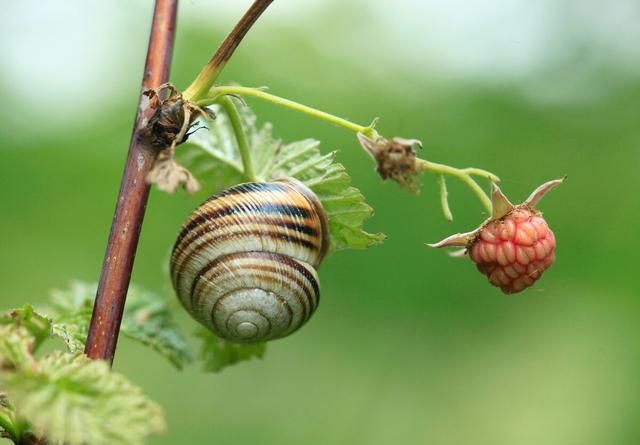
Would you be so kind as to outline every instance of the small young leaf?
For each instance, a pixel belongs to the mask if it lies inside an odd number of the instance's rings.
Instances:
[[[46,339],[50,337],[51,333],[51,321],[46,317],[36,312],[35,311],[32,306],[27,304],[21,308],[15,309],[7,313],[0,315],[0,324],[13,324],[16,326],[23,326],[34,338],[34,343],[33,348],[34,350]]]
[[[32,353],[35,343],[35,338],[25,327],[14,324],[4,324],[0,326],[0,370],[5,370],[28,369],[34,367],[35,361]]]
[[[41,359],[36,367],[15,372],[0,372],[0,382],[16,408],[16,412],[20,417],[28,420],[34,433],[38,436],[45,436],[49,442],[70,445],[89,444],[93,445],[142,444],[147,435],[164,432],[165,426],[161,407],[146,397],[139,388],[123,376],[110,370],[107,362],[90,360],[81,354],[64,353],[57,351]]]
[[[215,120],[205,119],[201,121],[208,131],[204,128],[196,132],[190,136],[187,143],[178,152],[180,163],[187,166],[197,178],[206,175],[215,189],[223,189],[232,184],[248,181],[243,172],[243,167],[232,126],[226,114],[220,114]],[[246,129],[247,122],[243,118],[243,123]],[[253,138],[248,138],[253,143]]]
[[[193,356],[184,338],[172,320],[171,311],[165,300],[158,296],[132,284],[129,289],[121,329],[121,334],[138,341],[160,353],[179,369],[192,360]],[[84,347],[88,332],[88,327],[92,312],[93,301],[96,293],[96,284],[75,281],[67,291],[56,291],[52,293],[51,303],[52,327],[52,333],[62,338],[72,352],[81,351]]]
[[[250,147],[252,166],[259,180],[266,181],[285,176],[293,177],[303,182],[315,192],[324,206],[328,216],[332,251],[348,248],[362,249],[381,242],[386,238],[382,233],[372,234],[363,230],[363,224],[373,213],[373,209],[364,202],[364,198],[357,188],[350,186],[351,179],[343,165],[335,162],[336,152],[321,154],[319,141],[309,139],[283,145],[272,137],[272,126],[268,123],[257,129],[255,115],[247,105],[238,107]],[[217,120],[206,123],[210,130],[197,132],[190,137],[186,149],[182,150],[182,162],[190,167],[197,176],[207,175],[208,179],[201,182],[214,184],[216,190],[249,180],[243,176],[242,163],[233,129],[228,118],[220,108],[213,107]]]
[[[16,444],[22,434],[21,427],[24,422],[21,422],[16,418],[14,409],[7,398],[5,393],[0,392],[0,437],[6,437],[10,439]]]
[[[209,331],[201,327],[195,334],[202,340],[200,353],[200,357],[203,362],[203,370],[211,372],[219,372],[224,368],[235,364],[239,362],[249,360],[253,358],[262,358],[266,350],[266,343],[252,344],[235,344],[217,337]]]
[[[51,334],[62,339],[67,346],[70,352],[82,352],[85,346],[87,335],[87,323],[78,324],[66,323],[52,323],[51,330]]]

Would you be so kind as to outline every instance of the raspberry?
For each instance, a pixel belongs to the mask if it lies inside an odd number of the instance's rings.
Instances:
[[[503,292],[509,294],[519,292],[530,286],[541,277],[544,271],[552,265],[555,259],[554,249],[556,244],[554,235],[546,222],[538,212],[524,206],[515,209],[501,220],[495,220],[482,227],[477,238],[467,248],[470,257],[476,264],[479,271],[488,277],[490,282],[495,286],[500,287]]]
[[[432,247],[464,247],[463,253],[467,254],[476,264],[479,271],[488,277],[490,283],[499,288],[506,294],[517,293],[533,285],[555,261],[556,238],[539,211],[534,208],[546,193],[565,180],[557,179],[546,183],[537,188],[524,203],[514,206],[494,183],[493,185],[492,202],[492,216],[474,231],[453,235],[435,244],[427,244]]]

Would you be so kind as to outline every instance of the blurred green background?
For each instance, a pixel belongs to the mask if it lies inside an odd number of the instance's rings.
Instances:
[[[453,259],[422,244],[477,226],[484,218],[480,204],[461,183],[448,181],[455,220],[448,224],[441,215],[435,178],[425,174],[421,195],[414,196],[391,183],[381,183],[353,134],[283,109],[249,100],[262,122],[273,121],[276,136],[288,141],[309,137],[320,138],[326,151],[335,149],[376,212],[367,229],[388,234],[386,244],[366,251],[342,251],[327,259],[321,270],[323,301],[313,319],[294,336],[270,344],[265,360],[243,363],[216,375],[202,373],[195,365],[179,373],[156,354],[122,338],[114,365],[165,407],[170,431],[149,443],[286,444],[398,444],[549,445],[632,444],[640,442],[639,282],[637,268],[640,176],[640,69],[631,56],[637,56],[637,3],[619,0],[604,8],[595,1],[451,3],[447,8],[437,2],[301,2],[277,0],[235,55],[221,79],[251,86],[268,85],[273,92],[364,123],[379,115],[381,133],[423,139],[422,157],[460,167],[473,165],[493,171],[503,178],[503,190],[515,201],[521,201],[541,182],[567,174],[570,179],[540,204],[558,239],[557,263],[532,290],[506,297],[486,282],[469,261]],[[2,19],[2,108],[0,112],[0,284],[3,308],[44,302],[50,288],[64,288],[72,278],[97,281],[135,111],[150,21],[151,1],[121,1],[108,5],[97,2],[14,2]],[[247,5],[248,1],[182,1],[171,79],[184,89]],[[173,299],[165,272],[169,249],[184,218],[203,198],[152,192],[132,280]],[[176,307],[181,322],[188,331],[196,325]]]

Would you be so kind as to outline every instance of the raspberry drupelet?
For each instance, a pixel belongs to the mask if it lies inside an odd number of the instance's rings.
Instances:
[[[547,182],[534,191],[530,197],[522,204],[514,207],[494,183],[492,197],[493,215],[477,229],[471,232],[453,235],[438,243],[429,245],[433,247],[449,247],[456,246],[465,248],[464,252],[475,262],[479,271],[488,277],[490,283],[499,288],[506,294],[517,293],[534,284],[554,262],[556,241],[553,233],[539,211],[534,208],[542,197],[550,190],[562,182],[562,179]]]
[[[479,271],[487,276],[493,285],[501,288],[503,292],[508,294],[518,292],[532,285],[554,261],[555,237],[545,221],[539,213],[525,207],[521,207],[514,210],[501,220],[492,221],[481,230],[479,235],[468,248],[469,255],[476,264]]]

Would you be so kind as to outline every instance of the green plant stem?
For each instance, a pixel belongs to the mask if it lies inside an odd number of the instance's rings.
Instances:
[[[282,106],[337,125],[357,133],[361,133],[375,141],[379,136],[373,125],[363,126],[323,111],[301,104],[297,102],[274,95],[257,88],[237,86],[218,86],[211,89],[207,95],[202,99],[194,102],[199,106],[206,106],[216,102],[222,97],[226,95],[235,95],[251,97]]]
[[[493,182],[499,182],[499,178],[495,175],[487,171],[475,168],[467,168],[461,169],[420,159],[417,159],[417,166],[419,170],[427,170],[442,175],[447,174],[455,177],[459,179],[469,186],[479,199],[490,215],[492,212],[492,206],[491,199],[471,176],[472,175],[483,177]]]
[[[282,106],[313,117],[342,127],[354,132],[363,134],[374,141],[381,137],[374,127],[375,121],[368,126],[363,126],[323,111],[265,92],[263,89],[239,86],[217,86],[210,89],[206,96],[194,102],[196,106],[204,107],[218,102],[228,111],[235,133],[239,135],[238,140],[247,176],[253,176],[253,171],[246,168],[250,160],[247,147],[243,148],[241,140],[244,136],[237,111],[233,105],[225,96],[238,96],[251,97]],[[455,176],[469,186],[479,199],[488,212],[492,213],[492,205],[489,197],[471,176],[477,176],[485,178],[492,182],[500,182],[499,178],[491,172],[476,168],[467,168],[461,169],[417,158],[416,162],[418,171],[423,170],[429,170],[439,175],[441,190],[441,199],[443,211],[447,219],[451,220],[452,216],[448,204],[446,186],[444,182],[444,175]],[[234,113],[238,122],[234,124],[233,119]],[[228,110],[226,103],[230,104],[232,111]],[[246,155],[242,151],[246,149]]]
[[[453,216],[449,206],[448,199],[448,192],[445,178],[444,174],[438,174],[438,178],[440,187],[441,197],[441,205],[444,216],[447,221],[453,221]]]
[[[203,68],[196,78],[187,88],[183,93],[183,98],[189,101],[194,102],[206,95],[246,34],[260,16],[267,8],[271,4],[273,0],[256,0],[224,40],[210,60]]]
[[[250,147],[242,124],[240,115],[232,101],[229,97],[220,97],[218,102],[223,108],[228,116],[234,132],[238,145],[243,165],[244,175],[251,181],[256,181],[256,177],[251,158]]]

